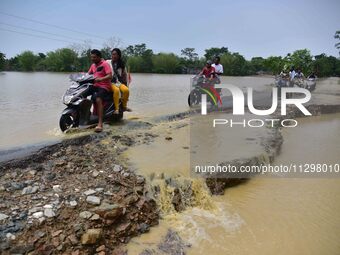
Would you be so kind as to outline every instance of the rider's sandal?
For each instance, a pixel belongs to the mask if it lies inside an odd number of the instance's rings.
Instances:
[[[103,131],[103,128],[99,126],[97,126],[94,131],[98,133]]]
[[[119,113],[118,109],[117,111],[116,109],[113,113],[113,114],[118,115]]]

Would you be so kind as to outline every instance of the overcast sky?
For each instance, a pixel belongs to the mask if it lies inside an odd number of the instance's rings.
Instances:
[[[85,40],[92,40],[94,47],[101,47],[106,38],[113,36],[121,38],[124,46],[140,43],[145,43],[156,52],[172,52],[179,54],[181,49],[192,46],[202,56],[205,48],[226,46],[231,51],[240,53],[248,59],[255,56],[285,55],[295,50],[305,48],[310,49],[313,55],[324,53],[338,57],[338,52],[334,46],[336,42],[334,38],[335,31],[340,29],[340,0],[292,0],[286,1],[260,0],[256,1],[252,0],[227,1],[217,0],[192,0],[188,1],[180,0],[167,1],[155,0],[124,0],[120,1],[100,0],[0,0],[0,51],[5,53],[7,57],[11,57],[25,50],[31,50],[36,53],[49,51],[68,46],[74,42],[81,42]],[[38,21],[49,25],[33,22],[29,20]],[[65,36],[59,37],[53,34]],[[41,37],[53,38],[54,40]],[[42,33],[35,30],[47,32]]]

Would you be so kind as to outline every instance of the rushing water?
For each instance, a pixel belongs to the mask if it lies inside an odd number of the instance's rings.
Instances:
[[[128,247],[130,254],[138,254],[144,249],[149,248],[157,250],[157,245],[165,235],[169,228],[176,230],[184,240],[192,245],[187,254],[214,254],[218,255],[231,254],[239,255],[248,254],[260,255],[267,254],[293,254],[300,255],[321,254],[338,255],[340,250],[340,179],[322,178],[282,178],[254,178],[239,186],[227,189],[223,196],[207,196],[207,188],[202,184],[193,186],[194,194],[199,194],[195,205],[181,213],[177,213],[171,209],[171,200],[167,199],[167,194],[172,192],[169,187],[161,186],[160,204],[164,214],[159,226],[152,228],[150,232],[132,240]],[[299,119],[299,128],[288,128],[283,130],[284,141],[281,153],[274,162],[278,164],[288,164],[293,161],[302,159],[306,162],[340,163],[340,114],[328,115]],[[164,172],[168,175],[188,176],[188,153],[183,152],[182,148],[188,145],[188,140],[182,138],[188,135],[188,130],[183,129],[173,134],[173,143],[166,146],[163,138],[159,138],[149,149],[144,146],[132,148],[126,153],[141,172],[148,175],[154,171]],[[151,154],[153,161],[149,164],[142,159]],[[175,162],[169,160],[171,155],[177,158]],[[162,157],[156,157],[161,154],[170,156]]]

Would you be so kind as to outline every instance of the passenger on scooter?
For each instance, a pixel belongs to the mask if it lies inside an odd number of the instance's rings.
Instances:
[[[223,74],[223,66],[224,65],[220,64],[220,58],[219,56],[215,56],[214,60],[214,64],[213,62],[212,67],[214,67],[215,68],[216,80],[215,82],[216,84],[221,82],[219,76]],[[221,95],[221,93],[222,89],[220,88],[216,88],[217,92]]]
[[[113,97],[115,108],[114,114],[119,114],[119,97],[121,92],[122,98],[122,105],[123,111],[132,111],[131,109],[127,107],[127,103],[129,98],[129,89],[127,85],[128,80],[127,78],[127,74],[125,66],[125,64],[122,59],[121,49],[115,48],[111,51],[111,60],[107,60],[107,61],[111,68],[113,75],[111,88],[113,92]]]
[[[95,49],[91,50],[91,60],[93,63],[89,69],[88,73],[93,75],[95,79],[94,84],[91,88],[89,95],[92,95],[92,100],[96,103],[98,118],[98,124],[95,129],[95,132],[101,132],[103,129],[103,101],[106,96],[111,93],[111,86],[112,72],[110,67],[108,63],[103,59],[100,51]]]
[[[298,69],[296,75],[295,73],[295,78],[302,79],[306,78],[305,77],[301,70],[302,69]]]
[[[295,69],[294,67],[291,67],[289,74],[289,87],[293,87],[294,85],[294,79],[296,74]]]
[[[220,57],[218,56],[217,55],[214,59],[214,64],[213,62],[212,67],[216,68],[215,69],[215,73],[218,75],[222,75],[223,73],[223,66],[224,65],[220,64]]]

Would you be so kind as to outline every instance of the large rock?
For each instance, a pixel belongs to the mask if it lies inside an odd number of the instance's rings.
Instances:
[[[102,236],[102,229],[98,228],[100,229],[89,229],[82,235],[81,239],[81,243],[84,245],[91,244],[95,244],[99,241]]]
[[[33,213],[33,215],[32,216],[37,219],[42,218],[44,215],[44,213],[40,211],[38,212]]]
[[[86,196],[88,196],[92,195],[96,193],[96,191],[92,189],[90,189],[84,192],[85,197]]]
[[[0,214],[0,221],[7,219],[9,216],[5,214],[1,213]]]
[[[100,203],[101,201],[99,197],[95,196],[89,196],[86,198],[86,202],[93,205],[100,205]]]
[[[120,205],[116,204],[112,204],[104,203],[103,204],[97,207],[91,209],[91,211],[95,212],[97,214],[101,217],[105,219],[115,220],[116,219],[120,217],[123,213],[123,209]]]
[[[92,215],[92,213],[88,211],[84,211],[80,213],[79,216],[81,218],[85,219],[89,219]]]
[[[23,196],[24,195],[28,194],[32,194],[36,193],[39,189],[39,187],[37,186],[32,186],[34,187],[31,186],[27,186],[29,187],[25,187],[22,191]]]
[[[51,218],[55,217],[55,212],[51,209],[48,208],[44,210],[44,214],[46,217]]]

